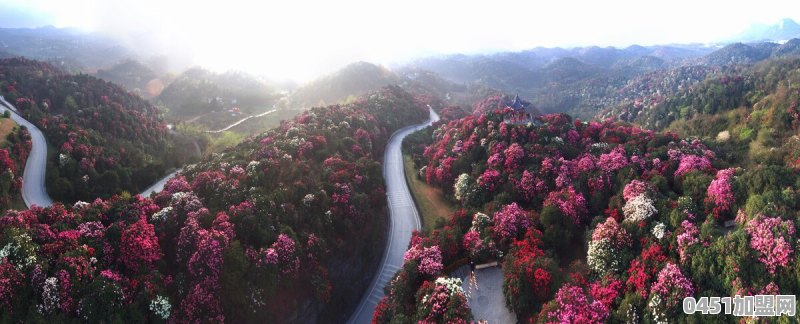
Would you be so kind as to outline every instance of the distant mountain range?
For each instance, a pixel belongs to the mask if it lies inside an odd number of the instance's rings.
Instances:
[[[773,25],[757,24],[752,26],[745,31],[735,37],[730,41],[735,42],[749,42],[772,41],[783,41],[795,38],[800,38],[800,26],[794,20],[787,18]]]
[[[5,52],[4,56],[22,56],[33,59],[46,61],[68,71],[92,71],[97,68],[109,66],[130,57],[134,57],[133,52],[121,45],[113,39],[96,34],[83,32],[79,30],[70,28],[57,28],[50,26],[38,28],[0,28],[0,52]]]

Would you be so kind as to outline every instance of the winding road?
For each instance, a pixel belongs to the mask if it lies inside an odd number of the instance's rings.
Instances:
[[[274,109],[273,109],[256,115],[251,115],[241,119],[238,121],[223,128],[218,130],[214,130],[206,131],[208,133],[220,133],[228,130],[252,118],[254,118],[261,117],[274,112],[278,110]]]
[[[383,168],[383,175],[386,183],[388,207],[390,212],[390,227],[388,241],[379,268],[372,281],[348,323],[359,324],[370,322],[377,304],[384,295],[383,289],[395,273],[402,267],[404,254],[413,231],[421,227],[419,215],[405,180],[401,145],[404,138],[408,135],[426,127],[439,120],[439,116],[429,106],[429,118],[427,122],[398,129],[390,138],[385,149]],[[13,106],[0,95],[0,103],[10,110],[13,120],[29,130],[32,140],[32,148],[26,163],[22,188],[22,197],[27,207],[39,206],[44,207],[52,205],[53,201],[47,193],[45,185],[47,146],[43,133],[34,125],[19,115]],[[181,170],[179,169],[164,177],[141,193],[142,196],[148,196],[152,193],[161,191],[168,180]],[[250,116],[226,128],[226,130],[252,117],[260,117],[275,110],[256,116]]]
[[[0,101],[11,113],[12,119],[20,125],[26,127],[31,136],[32,147],[25,165],[23,176],[22,193],[22,197],[25,203],[29,208],[35,206],[46,207],[52,205],[53,201],[49,196],[45,188],[45,183],[47,152],[47,146],[45,138],[42,132],[34,125],[19,115],[15,107],[9,103],[0,95]]]
[[[421,227],[419,215],[405,179],[403,159],[401,148],[402,141],[408,135],[426,127],[439,120],[439,116],[429,107],[430,118],[426,123],[404,127],[393,134],[388,141],[385,151],[383,167],[383,174],[386,184],[387,197],[390,214],[390,229],[387,243],[379,269],[356,309],[347,323],[355,324],[370,323],[372,319],[375,307],[384,295],[383,288],[403,265],[403,256],[407,248],[413,231]]]
[[[15,107],[6,101],[4,97],[0,96],[0,106],[3,106],[10,111],[12,119],[20,125],[26,127],[31,136],[32,147],[25,165],[22,187],[22,197],[27,207],[30,208],[34,206],[47,207],[53,204],[53,200],[49,196],[46,189],[45,182],[47,158],[47,144],[44,136],[40,129],[19,115]],[[139,194],[144,197],[149,197],[151,193],[156,193],[161,191],[167,181],[180,171],[180,169],[167,175]],[[243,121],[240,121],[228,127],[229,128],[235,126]]]

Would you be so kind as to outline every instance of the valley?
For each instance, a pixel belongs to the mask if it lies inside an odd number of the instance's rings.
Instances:
[[[0,322],[295,323],[655,323],[738,322],[746,319],[736,313],[704,314],[683,309],[689,298],[794,294],[800,290],[800,190],[800,25],[785,17],[774,24],[754,24],[742,32],[707,42],[659,43],[658,35],[643,45],[630,41],[610,45],[510,46],[496,33],[498,48],[439,52],[419,47],[413,56],[374,61],[348,52],[335,53],[342,38],[329,33],[312,55],[277,46],[284,38],[250,39],[238,49],[234,32],[214,41],[229,46],[219,53],[198,44],[157,48],[158,37],[131,48],[128,38],[70,28],[0,28],[0,107],[6,111],[0,122]],[[410,42],[396,32],[357,41],[375,55],[394,47],[387,40]],[[301,82],[281,76],[302,58],[319,73]],[[774,308],[777,322],[794,322],[797,301]],[[185,52],[253,66],[200,64],[188,59]],[[486,35],[463,28],[452,37],[481,43]],[[186,28],[159,36],[165,40],[195,30]],[[340,54],[353,63],[328,64]],[[263,56],[254,64],[245,48]],[[281,56],[286,70],[270,65]],[[216,32],[195,26],[204,38]],[[262,41],[269,51],[252,46]],[[367,21],[377,29],[383,22]]]

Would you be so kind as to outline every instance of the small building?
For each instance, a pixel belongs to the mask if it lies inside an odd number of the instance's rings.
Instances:
[[[514,123],[519,124],[531,123],[538,124],[535,118],[541,115],[541,112],[530,103],[521,99],[517,93],[511,103],[507,104],[507,107],[512,109],[513,113],[508,117],[506,118],[506,122]]]

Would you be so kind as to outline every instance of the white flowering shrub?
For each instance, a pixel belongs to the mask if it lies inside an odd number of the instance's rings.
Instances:
[[[150,303],[149,308],[152,312],[161,318],[165,320],[169,318],[172,306],[167,298],[160,295],[157,295]]]
[[[659,222],[653,227],[652,232],[652,234],[659,240],[661,240],[664,236],[666,232],[666,227],[664,223]]]
[[[55,277],[48,277],[45,281],[42,287],[41,297],[42,303],[37,306],[37,310],[42,314],[47,314],[58,308],[59,304],[59,298],[58,279]]]
[[[308,194],[306,195],[305,195],[302,201],[305,206],[310,207],[312,203],[316,200],[316,198],[314,194]]]
[[[255,176],[257,174],[259,165],[260,165],[260,161],[251,161],[247,164],[246,168],[246,171],[248,176],[251,177]]]
[[[621,249],[615,248],[610,239],[601,239],[596,241],[590,241],[587,253],[587,265],[594,271],[601,274],[605,274],[611,272],[617,272],[623,269],[625,266],[622,262],[622,258],[619,254]]]
[[[76,210],[80,210],[86,207],[90,206],[91,205],[87,202],[81,201],[77,201],[73,206],[74,209]]]
[[[637,222],[645,220],[657,213],[653,200],[645,195],[639,195],[632,199],[627,202],[623,208],[623,210],[625,217],[624,222]]]
[[[473,230],[479,232],[486,228],[492,224],[492,220],[491,217],[486,214],[479,212],[477,212],[473,217],[471,230]]]
[[[460,278],[444,277],[438,277],[435,282],[438,285],[446,286],[451,295],[458,293],[464,293],[462,286],[462,281]]]
[[[155,213],[151,216],[151,220],[159,222],[163,222],[167,220],[171,215],[173,208],[174,207],[168,206]]]
[[[8,235],[6,243],[0,251],[0,262],[5,259],[12,264],[18,269],[24,268],[34,264],[37,260],[37,246],[34,244],[30,235],[26,233],[22,233],[20,234],[15,231],[8,231]]]
[[[456,200],[461,201],[464,199],[469,189],[470,185],[473,181],[471,177],[466,173],[462,173],[457,179],[454,184],[453,189],[454,187],[454,196]]]

